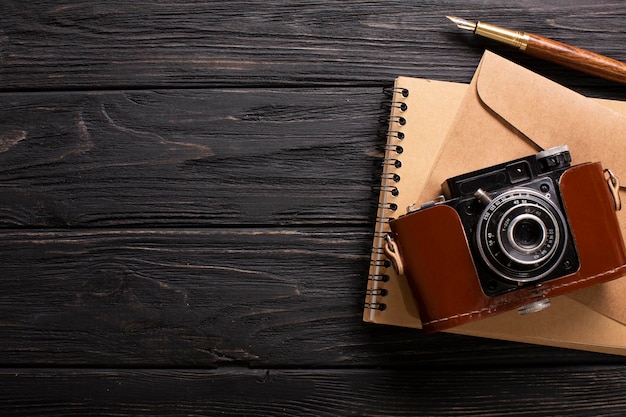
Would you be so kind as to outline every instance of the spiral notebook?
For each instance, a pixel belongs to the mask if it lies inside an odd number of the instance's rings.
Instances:
[[[432,190],[432,182],[437,180],[432,171],[441,165],[442,154],[456,138],[449,136],[462,128],[465,107],[469,100],[475,99],[477,74],[470,84],[455,83],[407,77],[397,77],[393,88],[388,90],[390,109],[377,217],[371,255],[363,318],[367,322],[417,328],[421,327],[418,310],[404,277],[398,275],[384,254],[385,235],[388,231],[388,220],[406,213],[409,205],[423,202]],[[552,300],[552,306],[542,312],[521,317],[515,312],[507,312],[494,317],[452,329],[452,333],[615,354],[626,355],[626,320],[620,316],[621,307],[611,310],[610,302],[615,302],[615,293],[626,296],[626,279],[618,279],[610,296],[604,297],[602,290],[594,289],[590,292],[558,297]],[[590,104],[600,117],[620,117],[619,113],[626,116],[626,102],[582,98],[582,105]],[[487,52],[483,60],[483,78],[489,77],[490,66],[499,75],[498,66],[515,64]],[[539,76],[525,69],[519,73],[533,82]],[[548,82],[547,86],[561,92],[566,88]],[[455,160],[446,161],[446,167],[454,171]],[[467,152],[489,152],[482,149],[467,149]],[[458,160],[460,166],[465,162]]]

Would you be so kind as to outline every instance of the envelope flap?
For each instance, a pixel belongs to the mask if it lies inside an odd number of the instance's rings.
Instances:
[[[626,143],[626,118],[615,111],[511,62],[488,51],[484,55],[477,73],[476,87],[480,101],[514,128],[540,147],[544,149],[562,145],[569,145],[575,163],[590,162],[602,162],[604,166],[610,168],[619,176],[626,179],[626,153],[623,148]]]

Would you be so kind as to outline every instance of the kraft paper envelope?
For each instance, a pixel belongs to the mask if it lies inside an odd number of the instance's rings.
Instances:
[[[442,192],[440,184],[449,177],[535,153],[540,150],[562,145],[569,145],[574,164],[599,161],[626,181],[626,117],[595,100],[591,100],[490,52],[486,52],[465,95],[418,201],[429,201]],[[554,299],[553,306],[539,313],[521,316],[511,312],[456,328],[454,332],[492,337],[523,341],[545,341],[550,344],[574,348],[581,344],[586,349],[626,355],[626,310],[623,306],[626,296],[626,279],[622,278],[617,280]],[[626,208],[618,213],[622,234],[626,237]],[[623,187],[619,192],[626,203]]]

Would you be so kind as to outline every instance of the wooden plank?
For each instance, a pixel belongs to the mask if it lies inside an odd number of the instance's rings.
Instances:
[[[443,334],[424,336],[419,331],[361,323],[361,309],[371,240],[372,186],[376,184],[381,88],[399,74],[468,82],[485,45],[588,95],[626,100],[626,89],[541,62],[460,32],[442,17],[449,13],[540,33],[626,61],[622,23],[626,10],[623,4],[571,1],[484,2],[468,10],[467,2],[354,2],[248,1],[122,2],[77,0],[24,2],[0,1],[0,286],[0,415],[431,415],[625,415],[623,358]]]
[[[443,334],[423,336],[420,331],[361,323],[361,316],[371,232],[368,228],[326,228],[316,229],[198,229],[43,231],[3,230],[0,248],[2,263],[0,317],[0,356],[2,365],[91,366],[202,367],[235,364],[250,366],[315,366],[320,367],[416,364],[426,365],[471,363],[562,363],[616,360],[607,356]]]
[[[21,2],[3,1],[0,5],[0,52],[2,57],[0,88],[4,90],[130,88],[191,86],[196,87],[235,85],[378,84],[389,81],[399,74],[466,82],[486,45],[564,80],[570,72],[554,65],[527,59],[505,47],[475,39],[460,32],[444,18],[449,14],[456,14],[522,30],[528,30],[626,61],[624,31],[615,29],[626,15],[626,7],[621,4],[610,4],[611,13],[607,13],[606,3],[586,2],[583,13],[579,2],[560,2],[552,4],[512,1],[487,2],[478,10],[468,10],[465,1],[431,2],[354,2],[348,7],[341,1],[309,2],[294,1],[166,2],[53,1],[34,2],[26,9]],[[610,95],[612,83],[596,83],[592,77],[578,76],[572,82],[581,85],[597,85]]]
[[[61,415],[66,416],[102,415],[137,416],[221,415],[228,416],[334,416],[341,415],[380,416],[448,416],[452,415],[493,416],[623,416],[626,412],[626,401],[622,392],[626,377],[620,368],[586,367],[559,369],[549,368],[466,369],[344,370],[250,370],[237,368],[213,370],[174,370],[0,369],[0,402],[5,416]]]
[[[253,225],[298,224],[365,224],[374,216],[377,197],[371,190],[379,182],[380,158],[379,118],[387,112],[380,107],[384,97],[381,88],[342,89],[261,89],[144,91],[0,95],[0,227],[73,227]]]

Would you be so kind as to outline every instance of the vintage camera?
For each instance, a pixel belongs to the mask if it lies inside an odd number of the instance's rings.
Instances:
[[[542,309],[549,305],[549,297],[615,278],[625,272],[626,252],[615,213],[617,203],[607,184],[607,175],[599,163],[571,166],[572,158],[567,147],[563,146],[448,179],[442,185],[445,198],[430,202],[389,223],[392,231],[387,252],[394,262],[402,266],[416,298],[425,330],[440,330],[514,308],[530,311]]]
[[[539,153],[535,155],[448,179],[442,187],[447,200],[444,204],[453,207],[459,215],[467,236],[483,292],[490,297],[517,289],[521,286],[568,275],[578,270],[579,260],[564,208],[562,204],[558,181],[564,171],[570,167],[571,157],[566,146]]]

